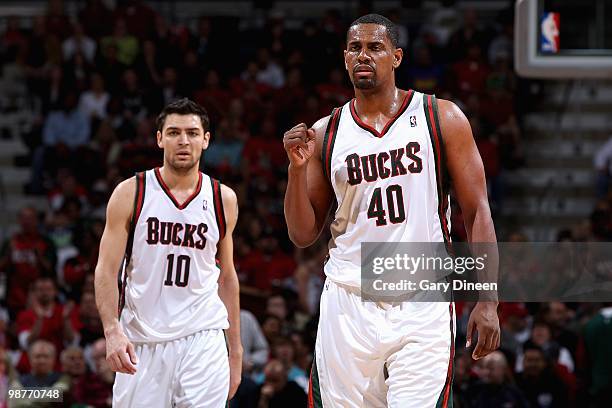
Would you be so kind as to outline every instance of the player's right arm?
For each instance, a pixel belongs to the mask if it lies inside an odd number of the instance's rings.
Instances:
[[[283,139],[284,147],[288,155],[290,163],[288,170],[288,181],[285,195],[284,210],[289,236],[293,243],[299,247],[306,247],[314,243],[320,234],[324,225],[331,206],[333,193],[330,183],[324,175],[321,154],[325,130],[329,120],[329,116],[319,120],[309,130],[303,122],[297,125],[285,133]]]
[[[106,224],[101,240],[98,261],[95,271],[95,288],[96,302],[103,325],[106,340],[107,360],[113,371],[131,374],[135,373],[136,357],[133,346],[124,333],[119,323],[118,312],[119,293],[118,288],[118,274],[124,255],[129,233],[129,226],[132,215],[136,184],[134,177],[119,184],[114,190],[108,203],[106,215]]]

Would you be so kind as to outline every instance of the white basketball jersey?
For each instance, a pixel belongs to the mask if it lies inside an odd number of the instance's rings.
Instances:
[[[219,182],[200,172],[197,187],[193,194],[182,204],[175,199],[156,168],[137,175],[137,189],[131,228],[121,286],[120,306],[120,321],[126,335],[132,342],[154,342],[174,340],[205,329],[224,329],[229,327],[227,311],[218,294],[218,281],[220,270],[216,263],[217,244],[224,234],[225,222]]]
[[[363,122],[356,111],[354,99],[332,112],[325,135],[322,152],[323,171],[330,179],[338,206],[331,227],[331,239],[329,245],[329,256],[324,268],[327,277],[339,283],[360,287],[361,268],[361,242],[450,242],[450,217],[447,175],[445,169],[444,153],[437,115],[437,103],[435,97],[410,90],[397,113],[380,132]]]

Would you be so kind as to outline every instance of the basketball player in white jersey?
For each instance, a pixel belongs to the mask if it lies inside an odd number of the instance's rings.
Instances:
[[[99,259],[95,273],[96,300],[105,331],[108,363],[117,373],[113,390],[113,407],[225,407],[240,383],[242,352],[239,330],[239,303],[238,282],[233,262],[232,232],[236,224],[238,212],[236,195],[231,189],[199,171],[200,154],[208,147],[210,136],[208,115],[202,107],[187,99],[181,99],[167,105],[158,117],[157,144],[164,152],[163,166],[136,175],[117,186],[108,203],[106,225],[101,241]],[[121,268],[120,291],[117,285]]]
[[[344,52],[345,65],[354,87],[355,98],[314,124],[312,129],[301,123],[284,134],[284,145],[290,159],[288,183],[285,198],[285,213],[290,238],[299,248],[311,245],[320,234],[334,200],[337,204],[332,223],[329,257],[324,267],[327,278],[320,302],[320,317],[310,384],[309,406],[331,408],[391,407],[396,408],[452,407],[452,385],[455,329],[453,304],[448,302],[407,302],[394,304],[362,301],[360,289],[360,242],[450,242],[449,176],[462,210],[470,242],[497,242],[488,204],[483,167],[467,118],[453,103],[411,90],[396,88],[394,73],[402,61],[402,50],[397,47],[397,31],[392,22],[381,15],[365,15],[352,23],[347,34],[347,46]],[[478,341],[473,351],[473,358],[480,359],[498,347],[500,338],[496,302],[478,302],[471,313],[468,329],[468,347],[475,329],[478,333]]]

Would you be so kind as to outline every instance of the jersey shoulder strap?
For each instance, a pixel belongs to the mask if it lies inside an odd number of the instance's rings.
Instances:
[[[432,145],[435,168],[438,202],[438,211],[443,230],[443,234],[445,242],[450,242],[450,232],[446,222],[446,215],[448,208],[448,197],[450,190],[450,178],[446,162],[443,136],[441,131],[438,108],[437,98],[433,95],[423,94],[423,105]]]
[[[142,210],[144,202],[146,186],[146,172],[139,172],[135,174],[136,186],[135,194],[134,198],[132,215],[130,219],[128,237],[125,253],[122,266],[122,273],[119,274],[119,291],[120,295],[118,305],[118,316],[120,316],[125,303],[125,290],[127,275],[126,267],[130,261],[132,253],[134,240],[135,228]]]
[[[225,235],[226,229],[226,222],[223,205],[221,190],[221,183],[216,179],[209,177],[211,182],[213,197],[215,216],[219,230],[219,241],[223,239]]]
[[[337,107],[332,110],[324,136],[322,148],[322,163],[325,176],[329,179],[331,178],[331,167],[332,153],[336,138],[342,112],[342,107]]]

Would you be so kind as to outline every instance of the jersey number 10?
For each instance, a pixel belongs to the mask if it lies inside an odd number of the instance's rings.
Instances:
[[[174,285],[181,287],[186,287],[188,283],[190,267],[190,257],[186,255],[179,255],[177,258],[176,269],[174,281]],[[164,286],[173,286],[172,276],[174,267],[174,261],[175,255],[170,253],[167,257],[167,271],[166,278],[164,282]]]
[[[386,198],[389,215],[388,219],[393,224],[404,222],[406,218],[405,213],[402,189],[400,185],[395,184],[387,187],[386,190]],[[386,213],[384,207],[381,187],[377,187],[374,191],[372,195],[367,214],[369,218],[376,218],[376,226],[382,226],[387,225]]]

